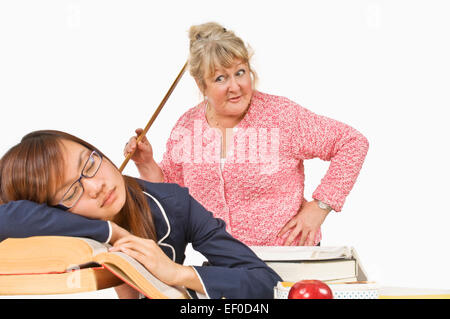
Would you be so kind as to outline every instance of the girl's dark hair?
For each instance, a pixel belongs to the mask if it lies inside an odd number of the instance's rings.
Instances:
[[[51,196],[64,179],[64,160],[61,149],[63,139],[75,142],[91,150],[96,150],[105,158],[109,160],[101,151],[85,141],[68,133],[52,130],[42,130],[29,133],[22,138],[21,142],[10,149],[0,160],[0,204],[20,200],[27,200],[50,205]],[[140,237],[156,240],[156,233],[151,212],[146,198],[140,185],[134,178],[123,175],[126,192],[126,200],[124,205],[113,221],[133,234]]]

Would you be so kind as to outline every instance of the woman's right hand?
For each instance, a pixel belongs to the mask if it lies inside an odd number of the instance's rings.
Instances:
[[[134,155],[130,158],[135,162],[136,165],[140,165],[150,163],[153,161],[153,152],[152,147],[145,135],[138,144],[137,142],[137,138],[143,131],[143,129],[139,128],[135,130],[136,136],[131,137],[128,142],[125,146],[124,151],[124,155],[125,157],[130,153],[134,151]]]
[[[126,157],[129,153],[135,151],[131,158],[134,162],[140,174],[140,178],[147,181],[159,183],[164,181],[164,176],[162,171],[158,164],[154,161],[152,147],[145,135],[137,144],[137,138],[143,131],[143,129],[139,128],[135,130],[137,135],[130,138],[124,149],[124,156]]]

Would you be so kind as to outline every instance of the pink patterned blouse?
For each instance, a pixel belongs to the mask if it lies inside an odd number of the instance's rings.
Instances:
[[[281,229],[297,212],[303,200],[305,175],[303,161],[307,159],[318,158],[331,162],[328,170],[313,194],[313,198],[327,203],[337,212],[341,211],[343,205],[357,178],[368,150],[368,141],[361,133],[347,125],[332,119],[318,115],[285,98],[254,91],[248,112],[236,127],[227,131],[228,141],[226,158],[221,162],[221,132],[210,127],[205,116],[205,101],[183,114],[176,124],[167,143],[167,148],[160,165],[164,174],[165,182],[176,183],[189,188],[190,194],[215,216],[224,220],[230,234],[248,245],[281,245],[289,232],[279,239],[275,236]],[[319,231],[315,239],[316,244],[322,239]]]

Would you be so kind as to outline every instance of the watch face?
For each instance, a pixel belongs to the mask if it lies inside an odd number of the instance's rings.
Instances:
[[[321,201],[318,201],[318,206],[322,209],[330,209],[329,205],[326,204]]]

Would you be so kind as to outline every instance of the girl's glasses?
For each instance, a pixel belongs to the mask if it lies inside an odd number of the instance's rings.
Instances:
[[[102,162],[102,156],[98,152],[94,150],[92,152],[84,165],[79,178],[72,184],[63,196],[61,200],[56,207],[65,210],[72,208],[76,204],[83,194],[84,190],[81,180],[83,178],[93,178],[96,174],[100,167]]]

